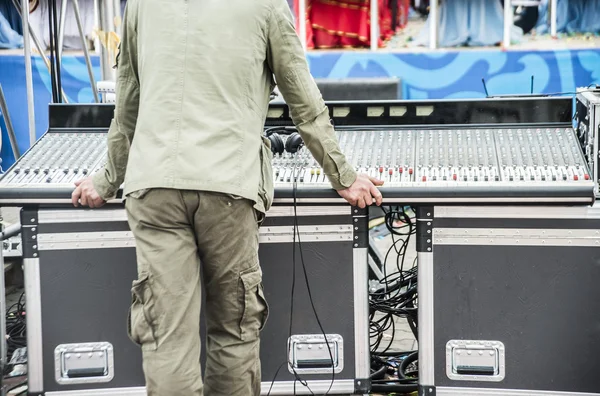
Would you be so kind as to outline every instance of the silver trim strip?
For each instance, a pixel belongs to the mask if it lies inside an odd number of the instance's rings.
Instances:
[[[600,238],[600,230],[596,229],[545,229],[523,228],[434,228],[434,238],[481,238],[507,237],[518,238],[527,238],[548,239],[557,238],[561,239],[572,238],[580,238],[593,239]]]
[[[600,393],[586,393],[572,392],[550,391],[523,390],[501,389],[468,388],[458,388],[436,387],[436,396],[600,396]]]
[[[0,272],[0,331],[1,338],[0,341],[0,367],[4,368],[7,363],[7,341],[5,336],[6,334],[6,301],[5,278],[4,274],[5,270],[4,265],[4,253],[3,248],[0,250],[0,254],[2,269]],[[4,230],[3,225],[0,230]]]
[[[560,197],[560,198],[546,197],[500,198],[502,197],[490,198],[438,198],[416,197],[398,197],[388,198],[384,197],[383,204],[398,203],[486,203],[538,203],[542,202],[557,203],[580,203],[589,204],[593,203],[594,198],[578,197]],[[0,205],[5,206],[19,206],[27,204],[71,204],[71,200],[67,199],[0,199]],[[346,200],[334,198],[296,198],[297,204],[347,204]],[[275,198],[273,203],[280,204],[294,204],[294,198]],[[123,200],[117,199],[106,202],[108,204],[123,204]]]
[[[18,206],[28,204],[68,204],[72,205],[72,201],[69,199],[40,199],[31,198],[27,199],[0,199],[0,205],[5,206],[15,205]],[[123,199],[115,199],[107,201],[107,205],[123,204]]]
[[[570,246],[585,247],[600,246],[600,230],[588,229],[514,229],[510,228],[502,229],[449,228],[434,229],[434,237],[433,241],[434,245],[492,245],[515,246]]]
[[[464,207],[452,206],[448,207],[442,206],[436,206],[436,218],[475,218],[498,219],[514,218],[525,219],[600,219],[600,204],[596,204],[592,206],[558,207],[556,206],[544,206],[526,207],[518,206],[496,207]]]
[[[413,203],[508,203],[538,203],[542,202],[557,203],[586,203],[591,204],[594,199],[585,197],[562,197],[558,198],[552,197],[533,197],[511,198],[505,198],[501,197],[489,198],[484,197],[480,198],[439,198],[417,197],[383,197],[383,204],[396,203],[404,203],[408,202]],[[296,202],[301,204],[308,203],[345,203],[344,199],[330,198],[297,198]],[[284,203],[289,204],[294,202],[293,198],[275,198],[273,203]]]
[[[128,222],[127,214],[125,209],[104,209],[100,210],[94,209],[62,209],[58,210],[41,210],[39,213],[39,223],[70,223],[93,222],[112,222],[119,221]],[[296,208],[297,216],[322,216],[351,215],[351,208],[348,204],[341,206],[310,206],[308,207],[300,206]],[[294,217],[294,208],[290,206],[273,206],[266,214],[267,217]]]
[[[478,246],[487,246],[491,245],[504,246],[532,246],[536,247],[541,246],[570,247],[600,247],[600,239],[595,240],[569,239],[547,239],[546,240],[521,238],[517,239],[513,238],[497,238],[477,239],[473,238],[469,239],[459,238],[447,238],[434,240],[434,245],[455,245]]]
[[[28,393],[43,392],[43,363],[42,318],[40,272],[39,267],[40,263],[39,258],[26,258],[23,260],[24,270],[25,294],[27,313],[26,317],[27,335],[28,375]]]
[[[285,381],[287,382],[275,382],[271,390],[270,395],[277,396],[281,396],[293,394],[295,389],[297,395],[310,395],[311,391],[316,394],[324,394],[330,387],[332,381],[322,380],[316,381],[307,381],[310,391],[299,382]],[[134,387],[130,388],[117,388],[107,389],[85,390],[46,392],[45,396],[148,396],[145,387]],[[354,394],[354,380],[337,380],[331,387],[329,394]],[[261,395],[267,395],[271,386],[271,381],[261,383]]]
[[[38,234],[38,251],[63,250],[89,249],[106,248],[120,248],[135,247],[135,239],[132,232],[128,231],[110,231],[106,232],[94,232],[64,233]]]
[[[269,394],[269,389],[271,388],[271,381],[261,383],[261,395],[284,396],[288,396],[293,394],[300,395],[325,394],[331,386],[331,390],[327,393],[331,395],[336,394],[354,394],[355,388],[353,380],[336,380],[332,385],[330,380],[308,380],[307,382],[308,388],[303,385],[299,382],[288,381],[284,382],[283,381],[275,382]]]
[[[355,337],[355,377],[358,379],[365,379],[370,377],[370,349],[369,326],[369,305],[368,282],[368,261],[367,263],[368,252],[368,248],[354,248],[353,253],[354,295],[354,315]]]
[[[103,232],[54,233],[38,234],[38,251],[85,249],[118,248],[135,247],[135,239],[132,231],[107,231]],[[343,241],[351,242],[353,237],[352,225],[343,225],[298,226],[298,230],[302,236],[302,242],[320,242]],[[268,226],[260,229],[259,243],[292,243],[294,239],[294,226]]]
[[[419,385],[426,386],[435,386],[434,357],[434,293],[433,284],[434,280],[433,253],[418,252],[417,256],[418,266],[418,291],[419,301],[418,320],[419,324],[418,328],[419,338]]]
[[[120,388],[98,389],[82,390],[68,391],[64,391],[46,392],[45,395],[48,396],[147,396],[146,387],[132,387],[130,388]]]
[[[101,222],[116,222],[118,221],[127,222],[127,215],[124,209],[107,210],[87,209],[67,209],[63,210],[39,210],[39,224],[45,224],[49,223],[53,224],[62,223],[78,223]]]
[[[339,205],[335,206],[296,206],[296,212],[298,216],[326,216],[347,215],[351,215],[351,211],[352,209],[350,205]],[[267,217],[294,217],[295,215],[293,206],[272,206],[266,214]]]

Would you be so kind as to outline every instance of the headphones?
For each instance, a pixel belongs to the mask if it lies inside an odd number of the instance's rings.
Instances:
[[[302,138],[295,128],[289,127],[276,127],[265,130],[265,135],[269,140],[271,144],[271,151],[275,154],[283,154],[285,150],[289,153],[296,153],[304,144]],[[281,135],[289,135],[285,142],[285,144]]]

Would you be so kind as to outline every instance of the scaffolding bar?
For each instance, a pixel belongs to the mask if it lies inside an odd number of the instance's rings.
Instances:
[[[436,49],[438,44],[438,24],[439,20],[438,15],[439,8],[437,0],[435,0],[430,3],[430,10],[429,17],[430,25],[429,23],[430,35],[430,46],[429,44],[430,49]]]
[[[371,47],[370,45],[372,51],[376,51],[378,48],[379,35],[378,10],[378,0],[370,0],[370,35]]]

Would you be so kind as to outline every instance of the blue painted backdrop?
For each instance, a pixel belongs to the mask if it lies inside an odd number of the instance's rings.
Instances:
[[[485,96],[482,79],[486,80],[489,95],[530,93],[531,76],[534,76],[534,93],[574,92],[576,88],[595,83],[600,84],[600,48],[588,50],[524,51],[474,50],[429,52],[425,53],[351,52],[312,52],[307,55],[312,74],[316,77],[331,78],[397,76],[403,80],[403,99],[477,98]],[[22,56],[0,56],[0,81],[8,101],[9,111],[16,131],[21,153],[29,147],[24,60]],[[63,89],[71,102],[91,102],[93,98],[83,57],[64,57],[63,62]],[[38,137],[47,129],[47,104],[51,100],[49,74],[41,58],[34,58],[35,117]],[[0,153],[4,169],[14,162],[3,122],[1,122],[3,145]],[[99,61],[96,56],[93,60],[96,78],[100,78]]]

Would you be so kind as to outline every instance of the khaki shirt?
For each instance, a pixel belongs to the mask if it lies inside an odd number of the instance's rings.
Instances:
[[[263,132],[270,95],[276,83],[290,109],[293,120],[307,147],[323,169],[334,189],[348,188],[356,180],[356,173],[341,152],[329,116],[328,110],[312,77],[286,0],[128,0],[123,19],[120,53],[117,59],[116,103],[114,116],[108,134],[108,158],[105,168],[93,176],[94,184],[102,198],[111,200],[124,182],[124,195],[150,188],[165,188],[212,191],[239,196],[253,201],[257,210],[265,213],[273,201],[273,186],[270,145]]]

